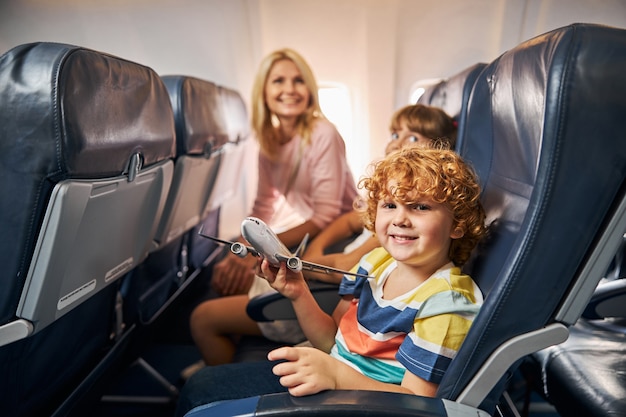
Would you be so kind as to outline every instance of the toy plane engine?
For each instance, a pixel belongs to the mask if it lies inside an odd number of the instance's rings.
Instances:
[[[290,257],[292,258],[287,259],[286,264],[288,268],[292,270],[297,272],[301,271],[303,267],[302,262],[299,258],[295,257]]]
[[[289,250],[278,238],[274,232],[260,219],[253,217],[248,217],[241,223],[241,234],[250,244],[266,257],[272,266],[279,267],[281,260],[293,258],[293,254]]]
[[[248,251],[245,245],[242,244],[238,242],[233,242],[230,248],[230,249],[232,253],[242,258],[246,257],[248,255]]]

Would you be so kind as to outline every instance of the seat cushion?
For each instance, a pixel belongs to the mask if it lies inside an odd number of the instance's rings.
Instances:
[[[548,398],[563,417],[572,416],[598,416],[603,415],[626,416],[626,319],[589,321],[581,319],[576,325],[570,328],[571,334],[566,342],[539,352],[535,357],[540,363],[542,371],[542,387]]]

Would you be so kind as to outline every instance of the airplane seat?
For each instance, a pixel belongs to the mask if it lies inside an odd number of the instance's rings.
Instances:
[[[610,270],[600,282],[579,320],[570,329],[570,337],[562,344],[545,349],[530,356],[521,366],[522,372],[531,387],[538,392],[555,407],[561,417],[575,416],[626,415],[626,344],[626,278],[620,265],[614,265],[620,275],[616,277],[609,277],[614,271]],[[617,260],[622,261],[623,250],[626,246],[623,244]]]
[[[222,111],[226,133],[225,139],[221,142],[218,150],[220,157],[220,162],[215,182],[210,190],[210,194],[205,206],[203,220],[189,235],[189,257],[190,267],[194,270],[200,271],[224,253],[222,247],[214,242],[199,235],[198,232],[202,229],[204,234],[215,236],[220,234],[219,228],[221,207],[228,202],[239,205],[246,204],[242,201],[233,202],[237,191],[244,187],[243,181],[245,169],[244,158],[246,150],[250,149],[247,144],[251,134],[247,109],[242,97],[237,90],[223,86],[217,86],[217,94],[216,98]],[[233,236],[224,236],[226,240]]]
[[[155,235],[149,257],[125,279],[125,320],[146,325],[152,323],[173,303],[188,285],[189,268],[187,234],[199,225],[208,213],[207,207],[212,189],[216,181],[222,153],[221,149],[228,140],[218,86],[211,82],[193,77],[176,75],[161,76],[161,78],[168,92],[173,111],[176,136],[176,153],[174,159],[174,171],[171,188]]]
[[[226,253],[227,248],[200,235],[220,236],[220,231],[222,206],[226,204],[245,205],[243,201],[236,200],[236,194],[245,185],[242,180],[246,168],[243,162],[244,153],[250,149],[246,145],[250,135],[249,121],[246,106],[241,96],[236,90],[195,78],[176,76],[162,76],[170,92],[177,120],[178,132],[185,131],[187,136],[211,133],[212,138],[210,142],[212,166],[210,172],[203,174],[207,183],[202,192],[202,202],[198,221],[183,235],[180,259],[185,269],[179,273],[185,277],[184,282],[178,284],[175,295],[178,301],[164,320],[169,320],[171,327],[178,329],[173,336],[176,342],[193,342],[188,327],[189,316],[194,307],[201,302],[215,295],[210,286],[213,264]],[[167,308],[173,303],[166,303]]]
[[[544,34],[521,44],[488,65],[477,80],[470,99],[465,135],[460,153],[475,166],[483,188],[483,201],[490,221],[494,222],[490,237],[470,268],[479,285],[487,295],[485,306],[490,315],[479,315],[464,344],[472,349],[462,349],[457,358],[467,363],[447,373],[439,390],[446,397],[457,398],[480,384],[480,380],[463,386],[468,376],[480,372],[478,364],[493,353],[486,348],[484,340],[493,340],[492,344],[518,343],[529,354],[560,342],[564,330],[574,324],[583,311],[601,276],[621,242],[625,227],[623,218],[624,178],[626,144],[618,140],[620,115],[626,108],[621,96],[626,92],[626,84],[619,74],[626,63],[626,31],[594,24],[573,24]],[[494,403],[505,382],[526,355],[518,356],[509,369],[484,401]],[[581,212],[570,210],[590,197],[600,205]],[[593,177],[583,178],[589,171],[579,172],[581,166],[591,167]],[[607,189],[590,191],[606,182]],[[505,282],[500,280],[501,274],[511,275]],[[609,65],[616,70],[603,71]]]
[[[417,103],[437,107],[442,109],[458,123],[457,143],[455,149],[460,149],[463,139],[467,110],[467,106],[472,88],[480,73],[487,64],[485,63],[476,63],[460,72],[447,78],[427,89],[422,96],[418,99]]]
[[[287,392],[196,407],[186,416],[223,415],[353,415],[379,412],[388,415],[492,415],[513,405],[507,400],[506,383],[523,358],[546,347],[563,342],[568,336],[568,328],[581,316],[601,276],[607,268],[626,230],[626,141],[621,140],[622,118],[626,111],[626,80],[623,76],[626,63],[626,30],[591,24],[572,24],[533,38],[504,53],[485,67],[473,88],[468,105],[465,138],[460,153],[475,167],[483,188],[482,198],[491,226],[490,237],[477,248],[468,269],[485,294],[485,302],[440,384],[435,398],[399,394],[332,390],[305,397],[292,397]]]
[[[211,210],[221,206],[225,202],[232,198],[235,194],[236,187],[238,187],[243,176],[242,159],[245,154],[246,143],[251,136],[250,123],[246,106],[242,96],[237,90],[220,85],[219,92],[224,112],[228,134],[228,142],[224,143],[222,148],[224,164],[221,165],[219,174],[220,180],[214,188],[210,198],[208,210]]]
[[[0,57],[0,224],[0,259],[2,264],[0,300],[0,390],[2,396],[0,415],[51,415],[57,407],[70,407],[69,403],[80,396],[76,389],[94,368],[114,346],[121,331],[114,323],[120,279],[147,257],[170,184],[173,170],[174,128],[171,109],[165,88],[156,74],[150,68],[103,53],[67,44],[38,42],[14,47]]]
[[[99,401],[105,404],[169,404],[175,401],[179,389],[166,378],[167,370],[160,366],[161,351],[166,345],[169,353],[175,352],[185,358],[186,347],[193,342],[188,330],[189,312],[206,291],[198,278],[200,271],[190,260],[190,240],[195,238],[198,228],[215,223],[215,216],[209,207],[209,200],[216,183],[224,147],[229,140],[220,89],[215,83],[194,77],[179,75],[163,75],[161,79],[167,91],[171,104],[175,129],[176,145],[172,183],[147,259],[124,278],[121,288],[123,299],[123,317],[125,326],[133,325],[139,330],[129,344],[128,353],[125,357],[128,375],[140,373],[148,377],[147,385],[155,384],[156,389],[137,392],[116,393],[114,387],[108,385]],[[174,330],[162,332],[166,328]]]

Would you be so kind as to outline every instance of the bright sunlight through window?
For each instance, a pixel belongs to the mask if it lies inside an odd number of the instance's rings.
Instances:
[[[355,140],[353,130],[353,112],[349,90],[344,84],[326,82],[324,83],[319,83],[318,95],[322,111],[329,121],[335,125],[342,136],[346,145],[348,163],[354,175],[361,172],[362,167],[369,158],[363,150],[363,144],[354,143]],[[365,162],[361,159],[365,158]]]
[[[437,84],[443,80],[439,78],[433,79],[426,79],[418,81],[414,83],[410,90],[409,99],[409,104],[413,104],[417,103],[418,99],[423,95],[426,89]]]
[[[351,143],[352,139],[352,112],[349,93],[347,87],[341,84],[321,83],[318,92],[321,109],[325,116],[336,126],[346,143]]]

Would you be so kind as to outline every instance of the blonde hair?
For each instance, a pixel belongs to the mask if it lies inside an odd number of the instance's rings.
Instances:
[[[359,186],[366,190],[366,203],[362,213],[364,226],[373,233],[378,203],[382,199],[390,197],[408,205],[415,203],[415,198],[425,196],[449,207],[453,216],[454,227],[463,229],[463,237],[451,241],[449,257],[457,266],[461,266],[469,259],[471,252],[476,245],[486,234],[485,213],[480,201],[480,188],[475,172],[453,150],[410,147],[393,152],[382,160],[375,164],[373,174],[359,182]],[[388,184],[392,178],[397,184],[391,196]]]
[[[251,103],[252,109],[252,128],[259,142],[261,151],[270,158],[275,154],[275,150],[278,144],[278,133],[272,121],[272,114],[265,101],[265,87],[269,73],[276,62],[282,60],[289,60],[294,63],[300,72],[305,84],[309,91],[310,97],[307,109],[303,114],[298,117],[296,130],[303,137],[303,145],[306,146],[310,141],[312,130],[316,119],[324,118],[319,103],[317,83],[310,67],[301,55],[289,48],[284,48],[271,53],[262,60],[253,83]]]
[[[402,122],[405,122],[408,129],[413,132],[419,133],[431,139],[434,143],[434,147],[453,149],[455,148],[457,136],[457,125],[453,118],[451,117],[440,108],[421,104],[414,104],[405,106],[397,110],[392,117],[390,127],[391,131],[400,130]]]

